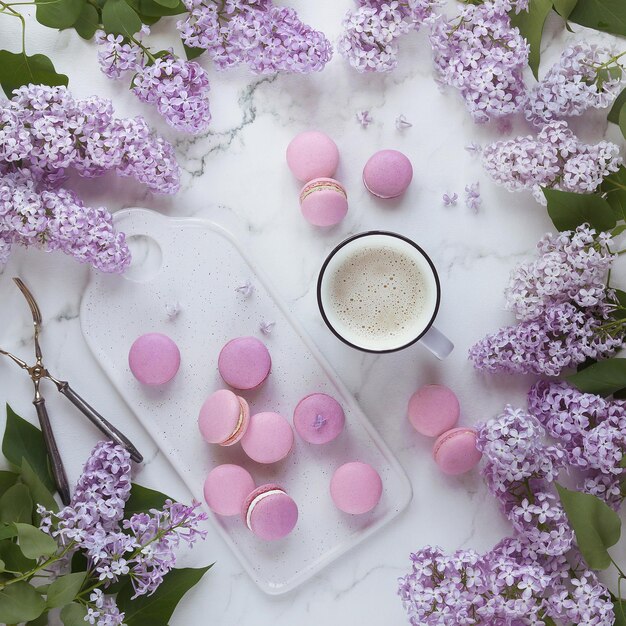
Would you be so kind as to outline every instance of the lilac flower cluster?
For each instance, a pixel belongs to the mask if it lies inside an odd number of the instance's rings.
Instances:
[[[98,53],[98,61],[102,72],[110,79],[118,79],[122,77],[128,72],[137,72],[144,64],[144,54],[140,45],[144,36],[150,34],[149,26],[143,25],[141,31],[134,36],[134,41],[128,41],[121,35],[108,34],[101,30],[96,31],[95,37]]]
[[[596,395],[584,393],[564,382],[541,380],[531,388],[528,398],[529,409],[545,427],[547,431],[560,445],[565,452],[568,464],[582,472],[581,490],[601,498],[617,510],[623,499],[621,484],[625,470],[621,465],[626,449],[626,402],[619,400],[609,400]]]
[[[543,187],[579,193],[589,193],[595,191],[607,175],[618,170],[622,162],[617,145],[604,140],[594,145],[587,145],[580,141],[569,128],[566,122],[560,121],[549,123],[543,127],[536,137],[531,136],[521,137],[506,141],[499,141],[486,146],[483,151],[483,166],[494,181],[511,191],[531,190],[536,200],[543,205],[547,203],[542,190]]]
[[[183,0],[189,14],[177,24],[182,40],[187,46],[205,49],[218,69],[227,69],[244,63],[256,74],[268,74],[279,72],[307,73],[321,70],[332,57],[332,47],[323,34],[302,23],[292,8],[274,6],[271,0],[225,0],[219,3],[212,0]]]
[[[341,36],[338,43],[338,50],[358,72],[381,72],[393,70],[398,64],[398,38],[412,30],[418,30],[424,21],[431,16],[435,7],[441,4],[440,0],[405,0],[401,2],[396,0],[358,0],[358,8],[347,12],[343,21]]]
[[[481,123],[491,119],[507,116],[518,111],[523,104],[526,92],[523,73],[528,61],[529,47],[517,28],[512,27],[508,13],[513,5],[507,0],[487,0],[480,5],[466,4],[454,20],[448,20],[442,15],[432,17],[430,38],[438,80],[459,90],[474,121]]]
[[[539,128],[549,122],[573,116],[579,116],[585,111],[591,108],[605,108],[611,105],[617,96],[623,82],[622,69],[614,53],[611,49],[583,42],[569,47],[563,52],[558,62],[549,70],[544,79],[530,90],[524,106],[525,117]]]

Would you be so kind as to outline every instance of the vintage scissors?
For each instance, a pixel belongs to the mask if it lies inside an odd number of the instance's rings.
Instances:
[[[66,506],[70,501],[70,491],[65,471],[51,426],[44,398],[40,390],[40,380],[47,379],[53,382],[59,392],[67,398],[99,429],[109,438],[129,451],[131,458],[138,463],[143,462],[143,457],[128,438],[105,419],[71,388],[68,382],[59,380],[52,376],[43,364],[43,358],[39,340],[42,323],[42,317],[38,304],[31,293],[20,278],[13,278],[14,281],[26,299],[32,314],[34,327],[34,344],[36,361],[34,365],[30,366],[20,358],[0,348],[0,355],[6,356],[29,374],[35,387],[35,394],[33,402],[36,410],[48,453],[51,459],[53,477],[62,501]]]

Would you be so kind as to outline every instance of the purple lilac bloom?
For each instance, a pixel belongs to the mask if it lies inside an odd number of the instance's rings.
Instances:
[[[617,61],[611,61],[616,55],[612,49],[583,42],[569,46],[562,54],[559,60],[539,83],[530,90],[524,106],[525,117],[539,128],[549,122],[573,116],[579,116],[589,108],[605,108],[611,105],[619,93],[623,81],[621,67]],[[599,67],[603,67],[600,76],[607,75],[607,80],[599,81]]]
[[[396,118],[395,124],[397,129],[400,130],[405,130],[413,126],[413,124],[407,120],[406,116],[403,113]]]
[[[474,213],[478,212],[482,204],[479,186],[479,182],[475,182],[465,186],[465,203],[466,207],[473,211]]]
[[[431,32],[430,37],[438,80],[459,90],[474,121],[481,123],[517,112],[523,104],[526,92],[523,73],[528,61],[529,47],[517,28],[512,27],[508,13],[512,6],[508,0],[488,0],[478,5],[468,4],[463,7],[459,15],[453,20],[448,20],[442,14],[431,18]]]
[[[511,191],[531,190],[536,200],[543,205],[547,204],[542,188],[544,187],[579,193],[589,193],[595,191],[607,175],[618,170],[622,162],[617,145],[604,140],[594,145],[588,145],[581,142],[569,128],[566,122],[560,121],[549,123],[543,127],[536,137],[531,136],[519,137],[505,141],[499,141],[486,146],[483,151],[483,166],[494,181]]]
[[[101,30],[95,32],[95,41],[98,47],[98,59],[101,70],[108,78],[118,79],[131,71],[135,72],[143,66],[144,53],[139,43],[144,35],[149,35],[150,31],[149,27],[144,25],[139,33],[134,36],[135,41],[129,41],[120,35],[108,34]]]
[[[398,38],[412,30],[418,30],[425,19],[432,15],[434,8],[442,3],[438,0],[406,0],[402,2],[395,0],[358,0],[358,7],[347,12],[342,25],[342,33],[338,43],[338,50],[349,62],[351,66],[360,72],[383,72],[393,70],[398,64]]]
[[[188,46],[205,49],[218,69],[227,69],[244,63],[256,74],[271,74],[277,72],[307,73],[321,70],[331,58],[332,48],[324,34],[302,23],[292,8],[274,6],[271,0],[225,0],[219,5],[211,0],[183,0],[189,14],[177,24],[183,42]]]
[[[367,128],[373,121],[373,118],[368,110],[359,110],[355,116],[357,121],[363,128]]]
[[[444,204],[444,206],[456,206],[458,199],[458,194],[454,193],[448,194],[450,193],[444,193],[442,197],[442,200]]]

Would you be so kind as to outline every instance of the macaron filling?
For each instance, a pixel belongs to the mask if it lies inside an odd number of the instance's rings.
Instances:
[[[228,446],[232,445],[237,442],[238,438],[241,433],[245,417],[245,409],[243,403],[241,399],[239,399],[240,407],[240,411],[237,423],[233,431],[226,440],[219,444],[223,446]]]
[[[252,500],[248,506],[246,514],[246,524],[249,529],[252,530],[251,523],[251,518],[253,510],[256,505],[267,497],[274,495],[278,495],[285,494],[284,490],[280,489],[272,489],[259,494]]]
[[[301,203],[309,196],[313,193],[319,191],[332,191],[340,193],[342,195],[347,199],[347,195],[345,190],[339,183],[328,180],[323,181],[315,181],[306,185],[302,190],[300,196],[300,201]]]

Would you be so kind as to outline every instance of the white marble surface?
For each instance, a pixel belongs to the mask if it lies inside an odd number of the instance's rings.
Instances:
[[[184,558],[185,563],[197,566],[215,561],[216,565],[180,605],[171,621],[172,626],[210,624],[222,626],[311,626],[322,623],[373,626],[404,623],[404,615],[396,594],[397,578],[409,568],[409,552],[427,544],[438,544],[449,550],[464,547],[486,550],[509,531],[476,473],[453,480],[439,474],[430,458],[430,442],[412,431],[404,415],[409,396],[421,383],[442,382],[457,390],[462,406],[462,423],[469,424],[492,417],[505,403],[522,403],[529,381],[521,377],[501,379],[477,375],[465,359],[471,343],[511,318],[502,308],[502,290],[511,267],[531,252],[538,238],[551,226],[544,210],[527,195],[511,195],[487,181],[476,158],[463,149],[471,141],[482,143],[499,135],[495,128],[474,126],[455,92],[441,93],[432,79],[430,55],[424,32],[404,38],[399,69],[385,76],[359,76],[336,56],[323,73],[312,76],[255,77],[242,70],[219,74],[211,69],[213,122],[209,133],[196,139],[177,135],[127,92],[126,84],[107,81],[98,70],[93,45],[68,32],[57,33],[37,26],[31,18],[28,23],[28,51],[49,53],[77,96],[100,95],[113,98],[118,114],[144,114],[175,143],[184,172],[181,192],[174,198],[154,197],[138,185],[109,177],[76,185],[86,200],[116,209],[131,206],[154,208],[168,215],[206,217],[245,235],[251,252],[271,277],[284,300],[331,362],[409,474],[415,491],[413,503],[400,518],[300,589],[283,597],[271,598],[260,593],[213,530],[205,543]],[[443,300],[437,325],[456,342],[456,351],[443,363],[418,346],[397,354],[378,356],[360,354],[341,344],[323,325],[313,296],[317,272],[326,253],[347,235],[372,228],[395,230],[414,238],[431,254],[442,276]],[[137,481],[184,499],[190,497],[169,464],[118,396],[84,344],[77,315],[89,270],[60,255],[18,250],[0,277],[0,345],[23,355],[31,355],[29,313],[9,277],[19,274],[31,287],[42,305],[45,328],[43,343],[50,369],[67,379],[96,406],[124,429],[145,453],[147,461],[137,474]],[[351,209],[344,223],[326,233],[312,228],[301,218],[297,204],[298,186],[284,164],[284,150],[292,135],[311,126],[329,132],[340,146],[342,160],[337,177],[347,185]],[[384,147],[403,150],[414,162],[415,178],[409,192],[400,201],[382,202],[368,195],[360,181],[362,166],[371,153]],[[47,399],[62,453],[73,481],[98,434],[51,388]],[[292,1],[302,18],[335,38],[350,0]],[[29,379],[6,362],[0,362],[0,398],[29,419],[34,419]],[[478,215],[463,206],[443,208],[441,194],[455,191],[462,197],[465,184],[479,180],[484,204]],[[567,34],[557,19],[549,25],[547,59],[554,58],[567,40],[595,33]],[[607,131],[602,112],[574,125],[585,139],[598,141]],[[0,19],[0,40],[18,50],[18,23]],[[353,117],[359,109],[369,109],[375,122],[363,130]],[[400,133],[393,122],[402,112],[414,126]],[[165,23],[156,28],[157,37],[174,30]],[[525,125],[518,121],[514,130],[527,133]]]

